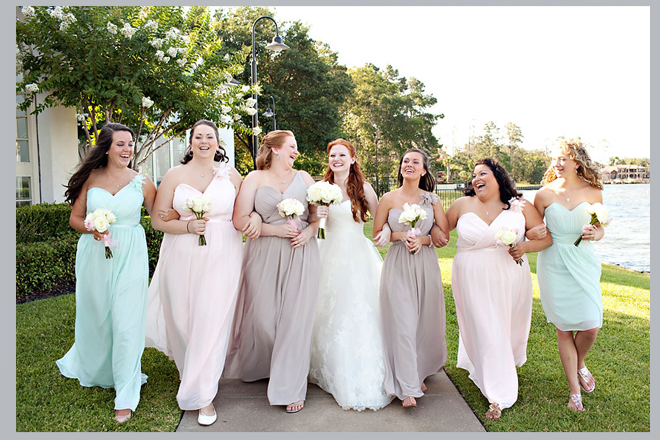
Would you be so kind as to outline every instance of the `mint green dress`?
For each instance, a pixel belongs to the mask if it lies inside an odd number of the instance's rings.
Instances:
[[[545,213],[546,224],[553,240],[552,245],[539,253],[537,261],[537,274],[541,301],[548,321],[554,324],[560,331],[581,331],[601,327],[603,312],[600,282],[601,264],[595,253],[592,241],[583,240],[577,247],[573,243],[581,234],[583,225],[588,224],[591,218],[586,209],[589,203],[583,202],[570,211],[562,205],[553,203],[546,208]]]
[[[114,195],[101,188],[91,187],[87,193],[87,214],[98,208],[109,208],[116,217],[116,221],[110,225],[111,239],[117,242],[117,246],[112,248],[113,258],[106,260],[103,242],[94,240],[93,234],[82,234],[78,243],[76,255],[76,305],[75,342],[63,358],[56,361],[62,375],[77,379],[81,385],[86,387],[99,386],[105,388],[114,388],[116,392],[114,409],[136,409],[140,398],[140,389],[147,377],[141,373],[141,357],[144,349],[148,274],[148,259],[145,232],[139,222],[143,200],[142,184],[145,180],[145,176],[137,175],[133,180]]]

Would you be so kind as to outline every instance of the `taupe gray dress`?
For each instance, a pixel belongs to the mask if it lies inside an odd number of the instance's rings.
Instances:
[[[236,310],[224,377],[241,379],[247,382],[270,378],[267,393],[270,405],[285,405],[305,399],[310,360],[311,341],[319,278],[319,248],[315,237],[302,247],[293,249],[288,238],[262,236],[254,240],[247,239],[243,256],[243,267]],[[254,208],[261,216],[264,223],[275,225],[283,224],[287,220],[278,214],[277,204],[287,198],[295,198],[304,204],[305,212],[300,216],[301,228],[307,227],[308,207],[306,200],[307,187],[299,171],[283,194],[268,185],[257,189]]]
[[[383,263],[380,287],[380,299],[386,372],[384,386],[388,395],[395,395],[402,400],[409,396],[420,397],[424,395],[420,388],[425,378],[440,371],[444,366],[447,359],[447,352],[445,336],[445,307],[441,274],[435,249],[424,245],[418,254],[412,255],[401,241],[396,241],[390,246]],[[420,199],[419,205],[426,211],[427,218],[418,222],[416,227],[420,229],[421,235],[428,235],[434,221],[432,205],[438,202],[437,194],[424,193]],[[387,220],[392,232],[410,230],[410,226],[398,222],[402,209],[390,209]]]

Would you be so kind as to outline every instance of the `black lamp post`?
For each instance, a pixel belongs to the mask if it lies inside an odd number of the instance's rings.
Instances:
[[[266,45],[266,49],[277,51],[285,50],[290,48],[282,42],[282,39],[279,35],[277,24],[273,18],[268,16],[263,16],[254,21],[252,29],[252,52],[251,75],[251,83],[254,87],[257,83],[257,65],[255,51],[256,47],[255,42],[255,29],[257,22],[263,19],[270,19],[275,25],[276,35],[270,44]],[[258,106],[256,93],[253,93],[253,98],[255,101],[255,109],[257,110],[252,117],[252,123],[253,133],[252,138],[253,158],[255,161],[258,148],[258,135],[254,134],[254,130],[258,125]]]
[[[272,111],[270,105],[263,114],[263,116],[268,117],[272,117],[273,119],[273,131],[277,129],[276,124],[275,102],[275,101],[272,95],[270,98],[272,102]]]

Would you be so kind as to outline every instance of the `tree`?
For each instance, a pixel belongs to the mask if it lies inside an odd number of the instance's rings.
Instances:
[[[270,42],[275,32],[272,22],[261,20],[255,28],[255,50],[258,67],[258,78],[262,88],[259,99],[264,110],[272,95],[276,103],[277,129],[290,129],[295,135],[301,156],[297,161],[297,167],[308,171],[314,175],[322,174],[326,164],[325,147],[328,142],[342,135],[340,124],[339,107],[351,91],[353,86],[346,67],[338,64],[337,55],[326,45],[310,38],[308,34],[309,29],[298,21],[278,23],[279,32],[283,40],[290,48],[279,53],[266,50],[265,45]],[[266,7],[241,7],[227,10],[220,9],[216,13],[219,34],[223,44],[221,51],[233,52],[244,46],[251,46],[253,22],[262,16],[277,17]],[[250,84],[251,49],[242,59],[243,69],[236,78],[243,83]],[[252,138],[244,133],[237,133],[237,143],[251,153]],[[260,117],[261,127],[266,127],[272,123]],[[245,117],[243,122],[249,126],[252,122]]]
[[[26,91],[26,100],[21,106],[25,111],[34,103],[36,114],[51,106],[75,107],[83,136],[81,156],[94,144],[99,129],[105,122],[119,122],[135,129],[137,137],[134,166],[140,165],[153,152],[172,138],[182,136],[198,119],[209,119],[224,127],[231,127],[242,134],[250,130],[235,117],[249,112],[251,87],[230,87],[229,80],[243,68],[228,54],[220,54],[220,42],[213,30],[212,16],[206,7],[124,7],[111,6],[89,7],[28,7],[21,8],[25,19],[16,21],[17,73],[22,74],[22,80],[17,83],[17,91]],[[38,103],[36,98],[40,90],[46,96]]]
[[[506,141],[504,147],[508,150],[510,173],[511,171],[511,176],[515,181],[517,174],[515,159],[517,152],[520,148],[519,145],[522,143],[523,137],[521,129],[515,124],[509,122],[505,124],[506,135],[505,136]]]
[[[352,69],[349,72],[355,84],[354,92],[349,96],[342,108],[343,120],[343,129],[356,145],[366,175],[375,175],[379,186],[378,180],[380,176],[394,177],[400,156],[410,147],[420,148],[432,157],[437,157],[441,146],[431,131],[438,119],[445,116],[431,114],[426,110],[437,103],[436,98],[424,92],[424,84],[415,78],[407,79],[398,75],[398,71],[390,66],[382,70],[372,64],[368,64],[363,67]],[[378,194],[388,189],[377,187]]]

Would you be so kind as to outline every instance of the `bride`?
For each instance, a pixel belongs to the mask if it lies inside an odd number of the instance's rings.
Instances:
[[[321,267],[318,300],[315,315],[311,351],[309,381],[331,394],[342,408],[361,411],[367,408],[377,410],[389,404],[393,397],[386,395],[383,385],[385,373],[380,326],[379,301],[379,287],[382,259],[380,255],[363,233],[363,226],[368,212],[375,214],[378,204],[377,195],[369,183],[365,181],[356,159],[355,147],[343,138],[328,143],[329,164],[324,180],[336,184],[341,188],[343,196],[341,204],[328,207],[318,206],[317,216],[327,218],[326,238],[319,241]],[[390,229],[385,229],[376,238],[376,246],[384,246],[389,243]]]

